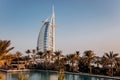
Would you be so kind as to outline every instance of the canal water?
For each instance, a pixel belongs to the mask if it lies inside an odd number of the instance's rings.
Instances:
[[[0,72],[0,77],[1,79],[0,80],[18,80],[18,76],[21,74],[24,76],[29,76],[29,80],[58,80],[58,73],[50,72],[14,72],[10,73]],[[65,74],[64,76],[64,80],[116,80],[114,79],[102,78],[92,77],[79,75],[71,74]]]

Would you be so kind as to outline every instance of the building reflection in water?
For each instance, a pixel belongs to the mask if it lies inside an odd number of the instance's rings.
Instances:
[[[50,75],[50,80],[58,80],[58,76],[56,75]]]
[[[11,80],[11,73],[7,73],[6,76],[6,80]]]

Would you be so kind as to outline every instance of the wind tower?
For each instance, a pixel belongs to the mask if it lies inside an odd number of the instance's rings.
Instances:
[[[43,24],[40,30],[38,38],[37,45],[38,51],[44,52],[49,51],[54,52],[55,50],[55,19],[54,6],[52,8],[52,13],[51,17],[46,19],[46,20],[43,21]]]

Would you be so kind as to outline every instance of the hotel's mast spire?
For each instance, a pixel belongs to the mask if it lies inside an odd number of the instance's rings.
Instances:
[[[52,9],[51,21],[52,33],[52,50],[54,53],[55,49],[55,15],[54,10],[54,6],[53,4]]]
[[[51,22],[54,28],[55,26],[55,17],[54,8],[54,4],[52,7],[52,13],[51,18]]]

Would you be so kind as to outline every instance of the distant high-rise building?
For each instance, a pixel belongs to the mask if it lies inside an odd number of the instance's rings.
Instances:
[[[43,20],[43,24],[40,30],[38,38],[37,45],[38,51],[40,51],[44,52],[49,50],[50,51],[54,52],[55,50],[55,16],[54,11],[54,7],[53,5],[52,13],[51,17],[47,19],[44,21]]]

